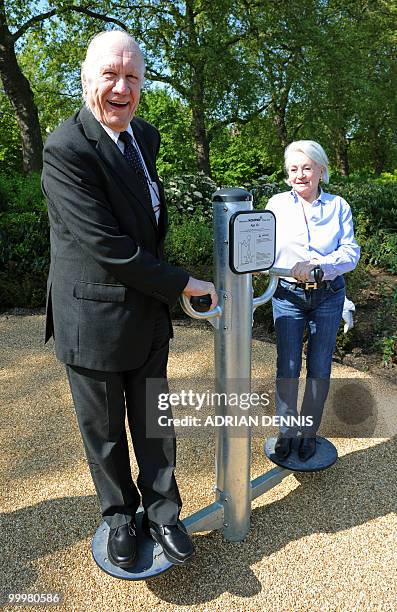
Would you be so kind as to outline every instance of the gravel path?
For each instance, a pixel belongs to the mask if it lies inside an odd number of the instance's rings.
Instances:
[[[364,610],[391,611],[397,608],[396,432],[397,394],[393,384],[336,364],[332,376],[351,380],[351,385],[335,391],[331,412],[348,420],[352,397],[367,417],[368,437],[332,437],[340,456],[336,465],[323,473],[290,475],[271,491],[253,502],[252,529],[245,542],[234,544],[224,542],[220,531],[193,535],[197,555],[188,567],[176,567],[158,578],[138,583],[119,581],[100,571],[90,555],[91,540],[100,520],[94,489],[86,464],[63,366],[55,360],[52,346],[42,347],[43,315],[1,315],[0,320],[1,351],[0,358],[1,443],[0,466],[3,483],[0,506],[1,520],[0,593],[60,593],[64,599],[59,606],[47,609],[99,611],[239,611],[360,611]],[[184,504],[182,518],[213,501],[214,467],[214,445],[211,437],[179,440],[177,476]],[[176,326],[169,365],[171,385],[182,376],[197,377],[209,376],[213,368],[212,330],[204,324],[200,327]],[[254,340],[253,377],[274,377],[275,349],[269,344]],[[273,467],[263,454],[263,437],[253,439],[252,479]],[[358,426],[353,414],[349,422],[353,431]]]

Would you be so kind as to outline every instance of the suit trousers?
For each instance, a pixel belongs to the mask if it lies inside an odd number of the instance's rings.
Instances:
[[[108,372],[93,370],[66,364],[67,374],[88,462],[101,507],[102,515],[111,529],[132,521],[141,500],[150,520],[159,524],[176,524],[182,505],[174,473],[176,457],[176,443],[173,429],[168,428],[165,436],[161,438],[146,438],[146,411],[155,414],[159,407],[147,397],[151,405],[147,405],[146,378],[164,379],[163,390],[168,391],[166,377],[170,332],[170,324],[164,305],[159,302],[152,345],[149,355],[143,365],[133,370],[117,372]],[[136,486],[132,479],[126,429],[126,413],[139,473]]]

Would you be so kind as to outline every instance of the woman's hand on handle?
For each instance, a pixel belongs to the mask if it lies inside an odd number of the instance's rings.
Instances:
[[[303,262],[297,262],[294,266],[291,271],[291,275],[295,278],[300,282],[305,282],[311,280],[310,273],[314,268],[318,266],[318,263],[314,263],[309,261],[305,261]]]

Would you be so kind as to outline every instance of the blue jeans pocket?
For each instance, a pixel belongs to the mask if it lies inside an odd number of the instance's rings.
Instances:
[[[332,292],[330,293],[336,294],[343,291],[345,287],[345,281],[343,276],[337,276],[331,283],[328,289]]]

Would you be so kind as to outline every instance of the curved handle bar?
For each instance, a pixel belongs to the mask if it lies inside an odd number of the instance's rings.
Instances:
[[[182,294],[180,298],[180,301],[182,308],[186,314],[195,319],[205,320],[220,317],[222,314],[222,309],[218,304],[214,309],[204,312],[199,312],[194,310],[190,302],[190,298],[186,295]]]
[[[271,299],[276,290],[278,283],[278,277],[292,277],[291,269],[277,268],[271,268],[263,273],[271,276],[269,284],[264,293],[260,296],[253,299],[253,310],[262,305]],[[318,283],[319,286],[321,286],[324,273],[318,265],[317,267],[312,270],[310,274],[314,281]]]

